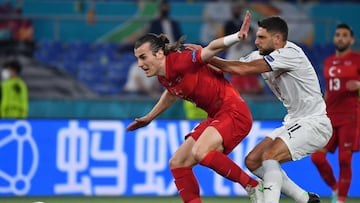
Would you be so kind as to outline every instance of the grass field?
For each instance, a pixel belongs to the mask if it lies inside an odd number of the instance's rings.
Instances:
[[[5,197],[0,197],[0,203],[32,203],[36,202],[53,203],[182,203],[181,199],[178,197]],[[245,197],[235,197],[237,198],[231,197],[203,197],[203,203],[248,203],[251,201]],[[360,202],[360,198],[354,199],[356,198],[351,198],[347,200],[347,203],[356,203]],[[286,198],[282,198],[280,203],[293,203],[294,201]],[[322,198],[322,203],[329,203],[331,202],[329,198]]]

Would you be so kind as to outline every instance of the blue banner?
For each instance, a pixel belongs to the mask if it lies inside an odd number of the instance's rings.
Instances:
[[[186,134],[198,123],[197,121],[177,120],[156,120],[146,127],[133,132],[126,132],[126,127],[132,120],[0,120],[0,196],[40,196],[63,195],[112,195],[130,196],[134,195],[149,196],[161,195],[168,196],[178,194],[169,170],[168,161],[171,156],[182,143]],[[324,183],[308,157],[299,161],[283,164],[283,168],[294,181],[307,190],[316,192],[323,196],[330,196],[330,190]],[[202,195],[213,196],[241,196],[246,194],[241,186],[223,178],[204,166],[197,166],[193,169],[199,181]],[[229,156],[245,170],[244,157],[263,137],[282,123],[277,121],[255,121],[249,135]],[[353,161],[353,180],[350,191],[350,196],[360,196],[360,191],[354,189],[360,187],[359,174],[355,172],[360,170],[360,157],[356,154]],[[328,156],[333,165],[338,166],[336,154]],[[336,175],[339,171],[335,166]]]

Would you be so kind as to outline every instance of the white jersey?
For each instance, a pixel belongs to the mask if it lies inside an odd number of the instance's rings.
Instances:
[[[254,51],[247,56],[240,59],[240,61],[251,61],[255,59],[264,58],[273,71],[260,74],[273,92],[286,108],[288,113],[284,119],[284,123],[290,123],[302,118],[314,116],[321,116],[326,115],[326,106],[321,92],[318,78],[314,69],[311,63],[301,48],[292,42],[287,41],[285,47],[274,51],[268,55],[264,56],[260,55],[258,51]]]

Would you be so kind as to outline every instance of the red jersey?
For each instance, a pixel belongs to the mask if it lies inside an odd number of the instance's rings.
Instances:
[[[357,115],[355,114],[359,109],[359,91],[348,91],[346,88],[346,83],[350,80],[360,80],[360,54],[351,51],[344,56],[338,57],[334,54],[325,59],[324,68],[324,74],[326,85],[326,97],[327,111],[330,117],[333,117],[332,121],[341,120],[340,117],[345,114],[352,114]]]
[[[170,52],[166,57],[166,77],[158,76],[159,81],[170,93],[179,97],[190,101],[194,103],[199,107],[206,111],[211,118],[218,112],[225,101],[235,100],[244,102],[236,90],[224,77],[223,73],[215,70],[206,65],[201,58],[201,50],[197,50],[196,51]]]

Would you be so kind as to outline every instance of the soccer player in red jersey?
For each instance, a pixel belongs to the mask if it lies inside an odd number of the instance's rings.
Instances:
[[[174,45],[170,45],[169,41],[165,35],[146,34],[135,43],[134,53],[137,58],[138,66],[146,72],[147,77],[157,76],[159,81],[166,89],[153,109],[146,115],[140,118],[136,118],[126,129],[131,131],[146,126],[160,114],[168,108],[179,98],[191,101],[207,112],[208,117],[186,136],[185,140],[169,161],[171,172],[175,180],[175,184],[183,201],[187,203],[201,203],[199,186],[192,170],[193,166],[199,164],[212,169],[224,177],[240,184],[245,188],[253,202],[263,202],[257,198],[261,184],[256,180],[252,178],[227,156],[248,134],[252,125],[252,118],[250,110],[235,88],[225,79],[223,73],[208,66],[206,62],[214,56],[247,36],[250,23],[250,13],[247,13],[242,26],[238,34],[214,40],[208,46],[198,50],[180,50],[181,39]]]
[[[327,106],[327,112],[331,120],[333,128],[333,134],[327,145],[316,153],[312,154],[311,159],[316,166],[321,176],[326,183],[332,189],[333,193],[332,203],[345,203],[350,186],[352,175],[351,165],[353,152],[358,151],[360,147],[359,140],[359,120],[360,122],[359,111],[360,67],[360,54],[351,50],[351,47],[355,40],[353,30],[346,24],[339,24],[336,29],[333,41],[336,49],[336,53],[326,58],[324,64],[324,75],[326,83],[326,91],[325,98]],[[340,172],[338,182],[329,163],[326,159],[326,153],[329,152],[333,153],[338,146],[338,155]]]

